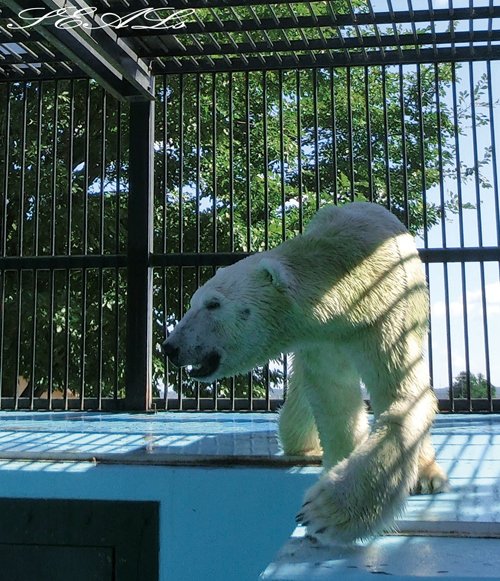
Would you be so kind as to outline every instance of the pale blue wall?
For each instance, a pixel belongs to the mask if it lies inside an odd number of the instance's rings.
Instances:
[[[161,502],[160,514],[161,538],[160,561],[161,581],[240,581],[255,580],[273,558],[294,527],[294,516],[299,509],[303,493],[317,477],[316,470],[289,470],[285,468],[221,468],[103,465],[88,463],[55,463],[0,460],[0,496],[5,497],[140,500],[157,500]]]

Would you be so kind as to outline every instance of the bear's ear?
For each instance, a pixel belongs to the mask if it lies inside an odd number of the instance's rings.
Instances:
[[[260,262],[259,266],[261,271],[267,278],[272,285],[280,291],[284,291],[289,289],[291,285],[291,274],[287,266],[277,259],[269,258],[263,258]]]

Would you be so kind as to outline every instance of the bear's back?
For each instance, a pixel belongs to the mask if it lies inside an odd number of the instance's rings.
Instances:
[[[314,237],[324,238],[334,233],[339,234],[343,231],[354,238],[358,237],[365,243],[378,243],[387,238],[408,231],[395,215],[381,205],[368,202],[353,202],[343,206],[327,205],[319,210],[306,228],[305,234]]]
[[[393,319],[398,312],[406,314],[408,324],[421,328],[427,318],[427,295],[424,271],[413,238],[397,217],[381,206],[366,202],[355,202],[341,207],[325,206],[312,219],[303,235],[290,240],[272,252],[288,265],[296,282],[296,295],[301,304],[306,305],[322,322],[339,316],[355,325],[371,324],[387,317],[387,304],[399,305],[393,311]]]

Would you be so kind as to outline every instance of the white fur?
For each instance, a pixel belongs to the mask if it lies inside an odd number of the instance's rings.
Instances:
[[[208,381],[246,371],[286,351],[294,354],[289,396],[280,414],[280,438],[286,454],[318,454],[322,448],[325,473],[307,494],[299,519],[307,525],[309,533],[324,543],[347,542],[371,536],[390,526],[411,490],[436,491],[446,488],[446,476],[436,462],[428,434],[437,408],[421,355],[427,330],[428,298],[425,277],[412,237],[392,214],[378,205],[355,202],[340,208],[331,205],[320,210],[303,235],[289,240],[273,250],[252,256],[220,271],[193,295],[192,307],[166,342],[178,349],[178,365],[202,366],[210,356],[218,362],[216,370],[199,379]],[[360,389],[360,379],[370,392],[375,421],[370,432]]]

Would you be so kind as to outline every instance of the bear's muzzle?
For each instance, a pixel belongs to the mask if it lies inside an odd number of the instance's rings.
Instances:
[[[221,354],[214,350],[205,354],[197,353],[191,356],[187,353],[181,354],[180,348],[174,344],[172,340],[168,337],[162,345],[164,353],[175,367],[187,367],[191,377],[202,381],[206,378],[212,377],[217,371],[220,365],[221,359]]]

